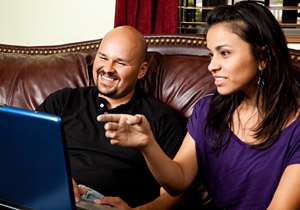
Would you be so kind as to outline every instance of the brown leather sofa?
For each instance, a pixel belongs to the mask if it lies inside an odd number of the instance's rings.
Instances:
[[[51,93],[59,89],[66,87],[78,87],[94,85],[91,73],[93,58],[102,39],[51,46],[24,46],[6,45],[0,44],[0,103],[4,103],[8,105],[33,110]],[[140,85],[143,91],[149,94],[183,114],[187,119],[191,115],[194,103],[198,100],[208,91],[214,88],[213,79],[207,69],[210,60],[206,46],[205,38],[201,35],[176,35],[145,35],[148,46],[148,53],[149,69],[147,75],[140,81]],[[300,69],[300,51],[290,49],[293,64]],[[208,199],[207,194],[202,193],[202,200]]]

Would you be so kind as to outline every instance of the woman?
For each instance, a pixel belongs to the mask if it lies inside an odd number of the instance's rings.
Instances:
[[[172,195],[177,195],[187,189],[198,173],[203,179],[204,184],[218,207],[225,209],[300,209],[300,132],[299,101],[300,97],[299,74],[292,67],[285,37],[277,21],[269,10],[258,2],[244,1],[231,6],[227,5],[219,6],[209,13],[207,19],[207,46],[210,51],[211,59],[208,69],[215,79],[216,89],[197,102],[188,126],[188,132],[180,149],[173,160],[169,159],[161,150],[154,139],[149,126],[144,116],[114,115],[98,116],[98,121],[108,121],[105,126],[107,138],[111,138],[111,143],[116,145],[138,147],[143,154],[152,173],[162,186]]]

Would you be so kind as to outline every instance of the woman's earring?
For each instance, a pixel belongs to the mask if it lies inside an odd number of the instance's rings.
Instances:
[[[258,90],[261,91],[265,85],[265,80],[264,69],[263,69],[259,71],[261,71],[261,73],[259,79],[257,85],[258,83]]]

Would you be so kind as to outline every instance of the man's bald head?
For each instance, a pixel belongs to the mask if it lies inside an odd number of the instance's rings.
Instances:
[[[124,45],[128,45],[129,48],[132,48],[136,56],[140,57],[139,58],[140,63],[144,62],[146,59],[147,48],[147,44],[145,39],[143,35],[138,30],[131,26],[126,25],[124,26],[120,26],[113,29],[106,34],[103,38],[101,43],[107,42],[118,43]]]

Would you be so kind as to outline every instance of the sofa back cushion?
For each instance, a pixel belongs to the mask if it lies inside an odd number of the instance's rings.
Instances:
[[[179,112],[188,119],[192,112],[194,104],[206,93],[214,87],[214,81],[210,72],[206,69],[211,59],[207,56],[185,55],[162,55],[156,52],[148,52],[148,58],[149,66],[147,74],[140,82],[142,89],[146,94],[150,95]]]
[[[48,95],[56,90],[66,87],[72,87],[72,88],[90,85],[92,83],[88,67],[92,59],[90,55],[83,53],[64,53],[49,55],[31,55],[7,53],[0,53],[0,103],[4,103],[13,106],[34,110]]]

